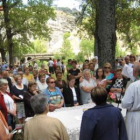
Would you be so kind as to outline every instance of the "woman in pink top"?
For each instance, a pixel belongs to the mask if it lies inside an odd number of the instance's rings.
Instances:
[[[98,86],[101,86],[105,88],[106,86],[106,81],[104,73],[104,70],[102,68],[98,68],[96,72],[96,82]]]

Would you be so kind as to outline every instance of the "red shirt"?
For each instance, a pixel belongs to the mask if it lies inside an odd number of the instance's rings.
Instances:
[[[5,106],[4,97],[3,95],[0,91],[0,109],[2,112],[7,122],[7,113],[8,115],[6,104]],[[12,98],[11,96],[7,91],[6,94],[7,94]]]

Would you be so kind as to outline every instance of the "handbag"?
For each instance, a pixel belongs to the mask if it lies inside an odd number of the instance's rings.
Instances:
[[[119,106],[121,102],[121,98],[123,93],[123,88],[122,86],[122,90],[120,94],[119,98],[116,98],[116,103],[118,103],[117,108],[121,111],[122,111],[121,107],[120,109]]]

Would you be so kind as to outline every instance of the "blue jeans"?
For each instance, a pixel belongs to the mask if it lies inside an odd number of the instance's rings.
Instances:
[[[15,124],[14,119],[12,115],[8,114],[8,126],[11,126],[13,130],[14,128],[15,130]]]

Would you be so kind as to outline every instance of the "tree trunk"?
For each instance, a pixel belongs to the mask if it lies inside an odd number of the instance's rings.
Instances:
[[[96,3],[97,3],[96,6],[96,24],[95,37],[95,41],[97,45],[97,52],[99,60],[99,66],[102,67],[103,67],[104,63],[108,62],[111,63],[111,64],[114,69],[115,65],[115,55],[116,37],[116,32],[115,24],[116,26],[115,15],[115,7],[116,1],[114,0],[97,0]]]
[[[14,45],[13,47],[12,33],[10,25],[9,13],[9,9],[7,8],[9,8],[6,0],[4,0],[2,1],[4,16],[4,21],[6,29],[7,40],[8,44],[9,58],[9,63],[13,65],[13,49]]]
[[[5,58],[6,52],[3,48],[0,48],[1,58],[2,56],[2,62],[5,62],[6,60],[6,56]]]
[[[9,57],[9,62],[12,66],[14,62],[13,53],[13,42],[11,34],[11,30],[9,35],[7,35],[8,44],[9,46],[8,45]]]

